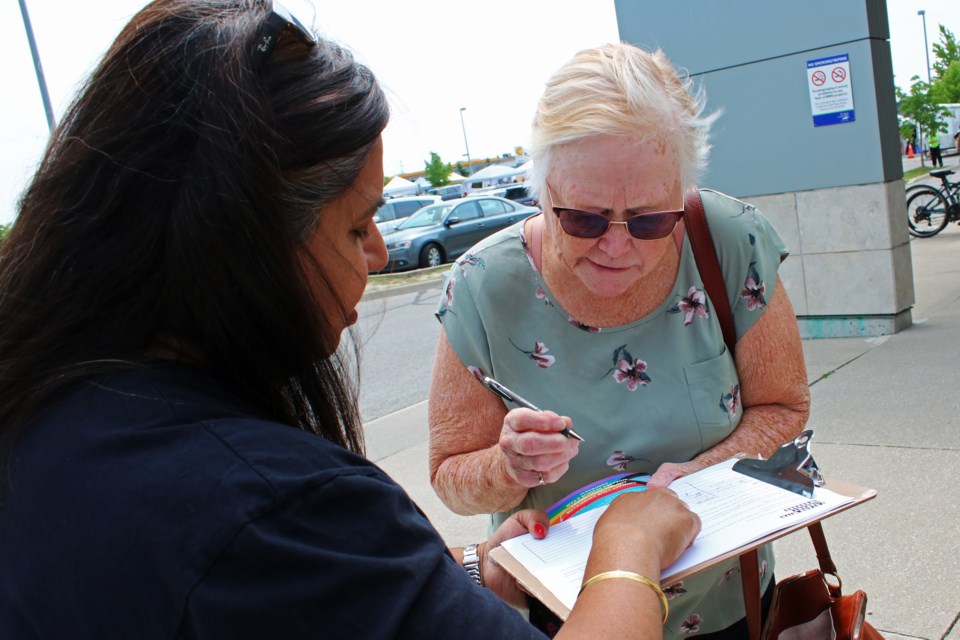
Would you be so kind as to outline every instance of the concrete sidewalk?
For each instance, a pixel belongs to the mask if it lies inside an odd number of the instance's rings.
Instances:
[[[960,363],[960,228],[954,224],[934,238],[916,239],[911,243],[916,294],[912,326],[898,334],[876,338],[805,340],[804,349],[813,400],[809,428],[814,430],[813,452],[823,474],[878,489],[877,499],[825,521],[824,528],[846,590],[864,589],[869,595],[868,619],[888,638],[960,639],[960,508],[960,391],[953,388]],[[486,516],[463,517],[452,514],[436,498],[428,482],[426,402],[368,423],[368,455],[403,485],[451,545],[461,545],[486,538]],[[807,534],[800,532],[777,542],[778,577],[815,567],[816,559]]]
[[[904,172],[923,166],[929,169],[933,169],[930,159],[926,157],[923,160],[923,165],[921,165],[921,159],[919,155],[916,155],[912,158],[902,157],[902,163]],[[943,157],[943,169],[952,169],[956,171],[960,166],[960,154],[952,153]],[[925,181],[927,181],[926,178],[918,178]],[[932,181],[939,183],[939,180]]]

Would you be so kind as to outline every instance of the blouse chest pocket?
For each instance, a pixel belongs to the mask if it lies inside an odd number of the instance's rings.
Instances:
[[[701,433],[703,450],[708,449],[724,439],[738,425],[742,412],[738,378],[734,362],[725,348],[720,356],[684,367],[684,374],[688,388],[689,395]]]

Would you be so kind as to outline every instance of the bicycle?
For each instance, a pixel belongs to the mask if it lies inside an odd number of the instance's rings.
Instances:
[[[940,169],[930,172],[930,176],[941,179],[942,185],[939,189],[930,185],[916,185],[907,189],[907,209],[909,233],[916,237],[931,237],[943,230],[949,222],[960,222],[960,182],[950,182],[947,176],[953,174],[954,170]]]

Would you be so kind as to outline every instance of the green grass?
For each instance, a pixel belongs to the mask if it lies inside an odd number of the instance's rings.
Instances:
[[[378,288],[417,283],[430,280],[434,280],[439,281],[446,273],[450,267],[449,263],[438,267],[432,268],[419,269],[405,272],[370,275],[368,282],[368,289],[378,289]]]
[[[934,167],[920,167],[906,171],[904,174],[903,179],[907,182],[913,179],[918,177],[927,175]]]

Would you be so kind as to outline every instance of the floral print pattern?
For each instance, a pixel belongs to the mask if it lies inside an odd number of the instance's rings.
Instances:
[[[740,393],[739,384],[732,384],[729,392],[722,395],[720,401],[720,408],[722,409],[732,418],[736,416],[738,407],[740,406]]]
[[[436,316],[442,320],[445,315],[449,312],[454,315],[450,309],[453,303],[454,297],[453,293],[456,281],[456,280],[452,275],[448,277]]]
[[[482,382],[486,376],[485,372],[482,368],[471,365],[467,367],[469,372],[477,379]]]
[[[682,258],[669,298],[642,318],[600,330],[578,321],[584,314],[563,307],[532,264],[532,235],[526,238],[519,224],[508,235],[472,251],[485,265],[466,263],[450,270],[458,288],[449,298],[443,288],[438,291],[441,304],[455,303],[443,319],[444,330],[464,363],[476,365],[470,374],[479,376],[496,362],[505,363],[505,371],[496,373],[509,385],[525,377],[530,386],[517,383],[527,397],[536,398],[546,407],[573,406],[579,423],[592,412],[605,426],[592,442],[591,472],[608,475],[652,471],[653,448],[660,440],[672,444],[703,438],[694,420],[684,423],[690,434],[668,428],[677,403],[689,403],[697,418],[721,434],[727,432],[745,412],[735,370],[725,359],[709,364],[722,349],[713,300],[704,290],[703,280],[686,242],[682,247]],[[785,248],[762,216],[740,203],[726,203],[705,194],[705,208],[720,222],[710,231],[723,250],[724,282],[731,299],[737,331],[742,335],[766,312],[768,280],[773,294],[777,271]],[[672,614],[664,629],[667,639],[684,640],[732,624],[743,614],[721,609],[717,599],[703,599],[709,593],[740,595],[740,573],[733,563],[664,587]],[[554,499],[574,489],[560,482],[543,492]],[[639,428],[658,429],[650,439]],[[620,426],[638,424],[637,434]],[[686,368],[691,374],[683,387]],[[772,560],[765,573],[769,576],[773,568]]]
[[[704,291],[700,290],[695,287],[691,286],[688,290],[687,296],[683,297],[680,301],[667,310],[670,313],[683,313],[684,317],[684,326],[688,326],[693,323],[695,316],[705,320],[709,317],[706,305],[706,297]]]
[[[725,572],[721,577],[718,584],[723,584],[731,579],[731,578],[739,569],[738,567],[734,567]]]
[[[644,458],[639,458],[626,454],[620,450],[616,450],[607,460],[606,464],[617,471],[626,471],[626,466],[632,462],[638,461],[649,462],[649,460]]]
[[[602,330],[598,327],[594,327],[584,324],[577,320],[572,316],[568,314],[568,322],[574,326],[582,330],[586,331],[590,333],[599,334]]]
[[[547,306],[553,306],[552,301],[548,298],[544,289],[542,285],[538,283],[538,286],[536,290],[535,295],[537,299],[542,299]]]
[[[683,595],[687,592],[683,587],[683,581],[678,582],[662,590],[668,601],[669,601],[679,597]]]
[[[546,355],[549,349],[543,342],[536,342],[533,350],[526,350],[520,347],[510,339],[510,341],[513,346],[522,352],[528,355],[531,360],[539,367],[544,369],[553,365],[557,359],[552,355]]]
[[[467,276],[467,271],[466,267],[473,267],[482,269],[486,268],[485,263],[482,258],[480,258],[471,253],[467,253],[457,261],[460,271],[465,279]]]
[[[534,261],[531,249],[526,239],[523,226],[520,226],[518,233],[523,250],[531,269],[535,273],[539,273],[539,272]]]
[[[680,633],[685,634],[694,633],[699,631],[703,618],[698,614],[695,613],[690,616],[681,624]]]
[[[646,372],[648,367],[647,362],[640,359],[635,359],[626,348],[626,345],[622,345],[613,352],[613,367],[607,372],[614,371],[613,377],[616,382],[621,384],[626,383],[627,387],[630,391],[634,391],[640,386],[646,386],[651,382],[651,378]]]
[[[765,283],[760,277],[753,263],[751,263],[749,271],[742,290],[739,297],[747,300],[747,309],[751,311],[758,309],[762,309],[766,306],[765,293]]]

